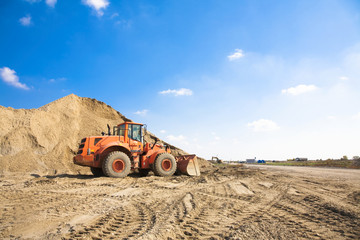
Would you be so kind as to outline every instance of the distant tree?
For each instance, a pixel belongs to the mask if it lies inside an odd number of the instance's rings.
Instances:
[[[348,160],[348,158],[345,154],[341,159],[342,160]]]
[[[354,156],[353,158],[354,162],[353,160],[353,165],[357,167],[360,167],[360,157],[358,156]]]

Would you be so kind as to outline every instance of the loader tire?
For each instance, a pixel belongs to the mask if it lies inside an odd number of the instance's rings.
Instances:
[[[171,154],[167,153],[160,153],[156,158],[153,167],[154,174],[158,176],[163,176],[163,177],[167,176],[171,176],[175,173],[177,166],[177,164],[174,157]]]
[[[109,177],[121,178],[125,177],[130,173],[131,167],[131,163],[129,157],[124,153],[119,151],[115,151],[110,153],[109,154],[105,159],[103,162],[102,167],[104,174]]]
[[[90,169],[92,173],[95,177],[99,177],[104,176],[103,170],[100,168],[90,167]]]

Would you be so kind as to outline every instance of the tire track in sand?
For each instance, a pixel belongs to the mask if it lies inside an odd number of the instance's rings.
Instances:
[[[133,238],[135,239],[141,237],[145,233],[149,231],[153,226],[156,219],[154,214],[150,212],[148,207],[146,205],[136,204],[130,204],[125,207],[120,207],[102,217],[89,226],[83,228],[70,234],[64,239],[126,239]]]

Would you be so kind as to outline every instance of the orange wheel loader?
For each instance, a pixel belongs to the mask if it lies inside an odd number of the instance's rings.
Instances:
[[[105,176],[118,178],[125,177],[133,170],[138,169],[140,175],[145,176],[152,170],[156,176],[171,176],[176,172],[186,174],[192,176],[200,176],[200,171],[196,156],[194,155],[186,155],[175,157],[171,154],[170,146],[164,146],[156,142],[153,144],[145,143],[144,136],[146,133],[146,127],[142,124],[131,122],[125,122],[113,127],[113,134],[108,124],[108,134],[102,133],[102,136],[95,136],[84,138],[81,141],[77,155],[73,158],[73,162],[78,165],[90,167],[92,173],[96,176]]]

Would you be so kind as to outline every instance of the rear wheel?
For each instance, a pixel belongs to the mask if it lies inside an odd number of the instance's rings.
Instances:
[[[167,153],[162,153],[157,156],[154,163],[154,171],[155,175],[160,176],[171,176],[175,173],[177,166],[175,159],[171,154]]]
[[[131,163],[129,158],[125,153],[118,151],[114,151],[109,154],[103,162],[102,167],[103,171],[106,176],[111,177],[119,178],[126,177],[130,172],[131,167]]]
[[[90,167],[90,169],[92,173],[95,177],[99,177],[104,176],[104,174],[101,168]]]

